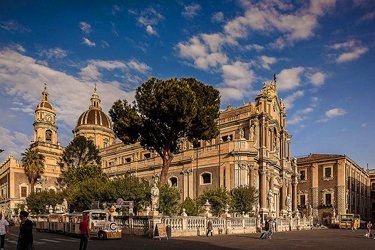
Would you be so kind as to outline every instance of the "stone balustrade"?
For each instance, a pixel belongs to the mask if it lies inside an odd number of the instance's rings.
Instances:
[[[156,223],[163,223],[171,228],[172,236],[174,237],[187,236],[197,236],[206,234],[207,226],[209,220],[212,220],[213,230],[213,234],[243,234],[256,233],[263,226],[259,224],[259,220],[255,217],[215,217],[193,216],[156,217],[148,216],[121,216],[115,217],[115,221],[122,226],[124,234],[130,234],[152,236]],[[310,220],[305,217],[302,218],[296,217],[290,218],[280,218],[276,226],[276,231],[305,230],[311,228]]]

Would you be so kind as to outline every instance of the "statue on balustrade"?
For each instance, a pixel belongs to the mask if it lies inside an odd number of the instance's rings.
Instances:
[[[272,212],[274,209],[274,195],[272,190],[270,189],[268,193],[268,197],[269,207],[270,212]]]
[[[159,206],[159,190],[157,186],[156,182],[154,182],[153,187],[151,189],[151,210],[153,211],[157,211]]]
[[[291,211],[292,209],[292,205],[291,196],[288,194],[286,198],[286,203],[287,211]]]

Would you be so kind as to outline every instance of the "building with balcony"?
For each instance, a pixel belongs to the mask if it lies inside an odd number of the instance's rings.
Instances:
[[[328,224],[339,215],[349,213],[358,214],[364,219],[370,218],[370,183],[369,172],[358,165],[346,155],[320,154],[308,154],[310,155],[298,158],[297,162],[299,178],[298,193],[298,207],[301,212],[306,214],[311,213],[316,221],[320,223]]]

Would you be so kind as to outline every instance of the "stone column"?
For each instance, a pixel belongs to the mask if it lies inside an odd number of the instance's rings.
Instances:
[[[282,215],[286,214],[286,194],[287,190],[286,185],[286,178],[285,180],[283,176],[283,184],[281,190],[281,213]]]
[[[298,181],[296,176],[293,177],[292,186],[292,211],[294,211],[294,212],[298,211],[297,206],[297,187]]]
[[[315,220],[317,220],[320,222],[318,209],[319,207],[319,201],[318,182],[319,182],[318,175],[318,165],[315,163],[313,163],[310,169],[311,169],[311,180],[312,178],[311,196],[309,199],[311,201],[312,209],[313,209],[312,214]]]
[[[266,172],[266,166],[261,166],[261,168],[259,170],[259,179],[260,183],[259,188],[260,196],[259,200],[260,204],[260,214],[265,214],[263,213],[268,212],[267,203],[267,191]]]

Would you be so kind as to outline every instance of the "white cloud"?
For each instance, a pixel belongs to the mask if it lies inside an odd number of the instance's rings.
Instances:
[[[107,112],[115,100],[125,98],[130,101],[134,100],[134,86],[127,93],[123,89],[127,87],[122,85],[117,81],[103,81],[97,80],[93,81],[81,79],[57,70],[38,64],[35,59],[10,50],[2,50],[0,53],[0,90],[10,96],[15,97],[27,107],[30,106],[35,107],[41,100],[41,93],[44,87],[42,83],[46,82],[48,91],[50,95],[50,101],[56,110],[58,122],[58,126],[67,128],[71,131],[74,127],[80,114],[88,108],[95,82],[97,84],[98,92],[101,98],[103,110]],[[116,63],[106,62],[96,63],[110,69],[116,67]],[[124,79],[122,82],[128,84],[133,79]],[[28,115],[31,112],[25,110]]]
[[[357,42],[354,40],[348,40],[350,41],[340,43],[336,43],[329,46],[330,48],[338,50],[339,49],[347,48],[351,48],[354,47],[354,46]]]
[[[228,59],[227,59],[226,55],[220,52],[210,52],[209,46],[202,43],[198,37],[192,37],[189,42],[185,43],[179,43],[177,46],[182,57],[187,58],[193,59],[194,65],[198,68],[207,70],[210,67],[216,67],[217,65],[226,63]],[[215,44],[211,38],[211,47],[215,47]],[[207,36],[206,39],[207,41]]]
[[[250,69],[250,65],[251,64],[238,61],[236,61],[236,62],[230,65],[223,65],[222,68],[224,83],[229,86],[234,87],[240,88],[243,87],[250,87],[252,82],[253,82],[255,77],[254,72]]]
[[[131,69],[133,69],[141,73],[145,73],[144,74],[151,70],[151,68],[146,64],[135,60],[131,60],[126,63],[126,65]]]
[[[294,102],[299,98],[303,96],[304,96],[304,92],[300,90],[298,91],[297,91],[290,95],[286,97],[283,101],[287,109],[291,109],[294,105]]]
[[[325,116],[328,118],[332,118],[344,115],[347,113],[344,109],[340,108],[334,108],[332,109],[331,109],[327,111],[326,110]]]
[[[52,48],[44,50],[41,50],[39,54],[42,56],[47,57],[49,59],[53,58],[57,58],[58,59],[63,58],[67,56],[67,52],[64,50],[60,48],[56,47],[57,48]]]
[[[340,63],[352,61],[357,59],[368,51],[368,48],[364,47],[357,47],[359,48],[355,48],[353,51],[342,53],[336,60],[336,62]]]
[[[20,158],[21,155],[29,145],[31,141],[32,138],[30,138],[25,134],[17,131],[13,131],[13,132],[6,128],[0,126],[0,140],[2,144],[1,147],[5,151],[1,153],[2,158],[9,155],[9,154],[13,154],[16,158]]]
[[[229,87],[226,87],[222,88],[218,88],[218,89],[220,92],[221,98],[221,102],[224,103],[225,101],[234,100],[242,100],[244,97],[244,93],[241,89]]]
[[[107,48],[110,47],[109,43],[108,42],[103,40],[101,44],[102,49],[103,48]]]
[[[243,47],[247,50],[256,50],[258,52],[263,50],[264,48],[265,47],[257,44],[250,44]]]
[[[307,74],[307,77],[313,85],[318,86],[320,86],[324,84],[326,78],[326,74],[322,72],[318,72],[311,74]]]
[[[360,18],[360,21],[370,21],[374,19],[375,19],[375,11],[371,11],[373,12],[370,12],[364,15],[364,16]]]
[[[22,45],[18,44],[14,43],[16,44],[12,44],[7,47],[10,49],[15,50],[19,52],[24,53],[26,52],[26,50]]]
[[[92,32],[92,28],[91,25],[85,22],[80,22],[79,26],[83,33],[84,32],[86,34],[90,34]]]
[[[112,15],[116,15],[117,13],[121,11],[121,10],[120,6],[116,5],[113,5],[112,8]]]
[[[83,42],[82,43],[90,47],[95,47],[96,46],[95,42],[91,42],[89,39],[85,38],[83,38]]]
[[[300,74],[304,71],[304,67],[294,67],[296,68],[285,69],[280,72],[277,76],[277,86],[280,91],[283,91],[290,90],[294,89],[300,85]]]
[[[148,72],[151,68],[147,65],[144,63],[139,62],[135,60],[131,60],[127,62],[115,60],[111,60],[107,61],[103,60],[90,60],[87,66],[81,69],[80,74],[83,80],[92,80],[96,81],[100,79],[102,76],[101,71],[103,70],[112,71],[118,69],[122,71],[123,73],[129,71],[127,70],[132,69],[139,72],[144,74]]]
[[[270,65],[276,63],[277,61],[278,60],[274,57],[265,56],[261,56],[259,57],[261,66],[265,69],[270,70]]]
[[[159,21],[163,20],[164,18],[164,16],[159,13],[153,8],[148,8],[141,12],[141,13],[138,19],[138,22],[143,25],[145,26],[150,25],[155,25],[159,23]]]
[[[141,13],[139,17],[138,18],[138,23],[139,23],[145,27],[146,27],[146,32],[151,35],[157,35],[157,32],[154,27],[162,20],[164,19],[164,16],[159,13],[153,8],[148,8],[141,12]],[[136,12],[133,13],[136,14]]]
[[[308,118],[307,114],[313,112],[313,108],[309,107],[301,110],[297,110],[293,115],[291,118],[292,119],[287,119],[287,124],[290,125],[295,125],[300,123]]]
[[[325,117],[317,121],[317,123],[323,123],[327,122],[331,119],[337,117],[342,116],[348,113],[343,109],[341,108],[334,108],[325,112]]]
[[[187,6],[184,6],[184,11],[182,12],[182,16],[189,18],[191,18],[195,17],[198,13],[200,11],[201,7],[199,4],[195,3],[192,4]]]
[[[146,28],[146,32],[151,35],[157,35],[157,33],[153,28],[151,25],[147,25]]]
[[[15,32],[24,33],[31,32],[31,29],[23,25],[18,23],[17,21],[13,20],[7,20],[9,21],[4,21],[0,23],[0,28],[1,28],[10,32]]]
[[[337,56],[336,61],[338,63],[342,63],[352,61],[357,59],[367,52],[369,48],[362,46],[360,41],[355,40],[350,40],[345,42],[332,44],[332,45],[328,47],[335,50],[340,50],[341,54]]]
[[[213,14],[211,18],[211,21],[214,22],[220,22],[224,21],[224,16],[223,12],[217,12]]]
[[[362,122],[361,127],[366,128],[367,127],[367,123],[363,123]]]

